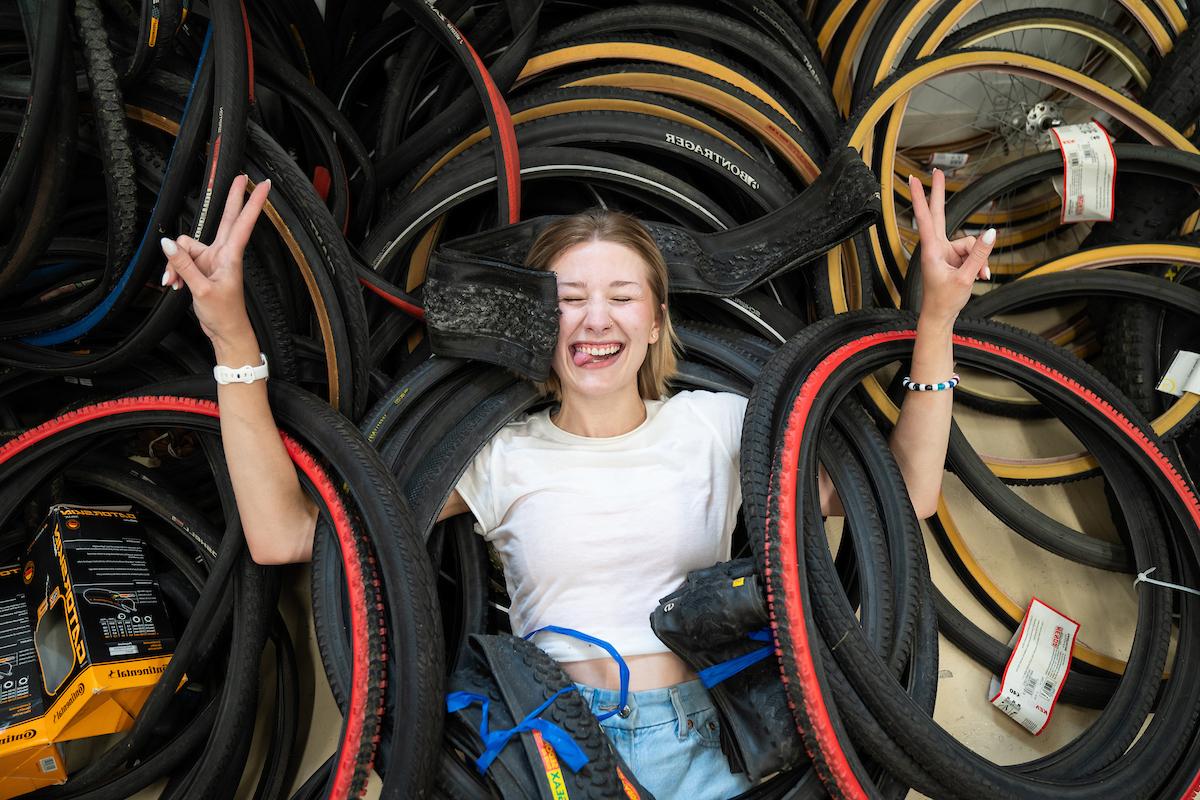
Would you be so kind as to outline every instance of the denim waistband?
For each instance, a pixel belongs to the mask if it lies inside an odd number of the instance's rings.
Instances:
[[[601,726],[632,730],[676,720],[685,725],[688,715],[711,709],[713,705],[707,690],[699,680],[693,680],[672,686],[629,693],[627,703],[629,710],[628,715],[616,714],[603,721]],[[581,695],[594,714],[598,715],[618,707],[620,695],[618,691],[577,684]]]

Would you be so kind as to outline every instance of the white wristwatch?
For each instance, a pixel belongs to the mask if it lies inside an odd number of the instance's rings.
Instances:
[[[213,369],[213,374],[217,383],[224,385],[235,383],[243,383],[248,384],[267,378],[269,373],[267,359],[264,353],[260,353],[261,364],[257,366],[247,364],[237,368],[233,368],[217,364]]]

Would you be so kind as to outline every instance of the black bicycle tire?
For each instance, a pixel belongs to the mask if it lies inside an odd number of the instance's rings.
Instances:
[[[621,110],[637,111],[646,105],[645,113],[655,114],[658,108],[665,109],[664,118],[671,119],[681,115],[711,129],[734,146],[757,160],[763,160],[765,151],[761,142],[746,133],[727,117],[717,117],[708,109],[663,93],[611,85],[586,85],[582,86],[556,86],[523,92],[508,103],[515,119],[529,112],[542,111],[545,107],[555,112],[538,116],[554,116],[563,111],[554,111],[559,104],[567,106],[596,101],[598,105],[612,104]],[[462,146],[467,139],[451,147],[437,151],[414,169],[403,183],[398,186],[398,192],[405,193],[411,192],[417,182],[427,180],[435,170],[445,163],[452,152],[459,150],[463,154]],[[782,184],[794,186],[792,179],[785,176],[776,168],[771,167],[778,173]],[[598,110],[594,109],[568,109],[573,110]]]
[[[414,216],[419,220],[430,216],[428,198],[452,194],[446,188],[452,180],[455,186],[472,186],[482,180],[484,185],[465,191],[468,196],[488,191],[496,179],[490,165],[480,159],[468,165],[462,165],[455,169],[443,172],[412,195],[395,215],[379,222],[362,246],[363,252],[374,269],[396,283],[393,264],[398,260],[393,254],[397,246],[405,241],[406,231],[412,226],[402,214]],[[613,165],[619,165],[640,181],[652,180],[656,185],[665,186],[708,214],[712,214],[713,203],[691,198],[696,193],[664,173],[635,161],[606,154],[602,157],[589,151],[565,148],[541,149],[528,147],[522,154],[522,173],[536,169],[544,176],[543,164],[548,168],[556,164],[580,164],[586,169],[592,164],[603,165],[603,169],[611,170]],[[714,221],[727,224],[733,222],[714,217]]]
[[[16,231],[0,251],[0,299],[16,286],[35,264],[37,258],[53,236],[65,204],[67,183],[75,157],[78,135],[78,98],[67,82],[60,81],[54,112],[42,148],[41,160],[30,191],[30,197],[17,224]],[[68,49],[61,53],[59,69],[65,71],[72,59]]]
[[[291,413],[302,419],[321,418],[331,429],[327,430],[324,426],[305,425],[306,434],[318,440],[318,445],[328,454],[330,447],[348,457],[352,451],[344,448],[351,447],[356,453],[353,460],[342,467],[354,467],[369,453],[352,443],[351,431],[329,407],[305,394],[281,384],[271,386],[276,403],[280,403],[284,409],[291,408]],[[393,522],[381,527],[391,531],[401,529],[404,524],[402,518],[394,516],[394,506],[386,495],[378,495],[378,501],[362,507],[364,512],[377,523],[382,520],[381,514],[393,514]],[[421,582],[419,578],[423,568],[427,570],[427,565],[419,559],[397,563],[389,557],[388,563],[393,565],[399,574],[412,570],[418,578],[416,582],[408,581],[398,587],[410,592],[415,589],[419,594]],[[126,399],[104,408],[114,409],[114,413],[129,414],[135,413],[141,401],[134,399]],[[436,701],[432,699],[423,703],[418,696],[413,705],[404,706],[406,713],[413,713],[414,708],[423,709],[426,715],[432,716]],[[201,394],[211,393],[211,382],[198,384],[194,381],[173,384],[176,390],[190,385]],[[417,781],[424,780],[424,776],[411,772],[387,778],[394,786],[401,779]],[[174,401],[173,407],[204,409],[203,404],[194,400]],[[432,640],[437,641],[437,630],[428,630],[425,624],[419,623],[414,627]],[[439,656],[437,652],[423,653],[414,649],[411,654],[419,659],[426,658],[436,661]],[[215,422],[206,416],[192,419],[192,424],[202,424],[213,430]],[[142,412],[136,422],[156,419],[156,412]],[[411,737],[405,754],[411,756],[414,750],[422,749],[418,742],[415,748]],[[158,412],[158,418],[173,421],[180,415]],[[390,613],[395,617],[402,608],[401,604],[394,603],[389,606]],[[391,546],[393,542],[402,547],[401,539],[389,537],[380,541]],[[435,669],[431,675],[426,675],[425,680],[437,680],[440,676],[440,669]],[[412,683],[421,684],[420,688],[425,688],[421,675],[415,675]],[[437,718],[433,718],[426,724],[436,733]],[[418,606],[411,603],[402,607],[410,612]],[[75,426],[70,435],[79,436],[80,426]],[[364,491],[369,485],[360,483],[357,488]],[[392,626],[398,636],[402,626]],[[351,479],[351,492],[355,491],[355,481]],[[15,462],[10,458],[6,465],[10,468]],[[6,448],[10,452],[14,446],[11,442]],[[125,424],[129,417],[119,420]],[[105,424],[116,424],[106,419]],[[363,772],[360,779],[366,779]],[[433,699],[434,692],[428,696]]]
[[[538,44],[541,48],[601,34],[624,33],[634,30],[663,30],[671,33],[707,36],[739,51],[740,55],[756,63],[767,73],[778,77],[784,91],[792,96],[794,104],[802,109],[817,135],[827,150],[833,145],[841,119],[834,105],[828,80],[816,66],[805,57],[790,53],[772,39],[760,36],[749,25],[720,14],[693,8],[649,4],[599,11],[553,29],[542,36]]]
[[[55,54],[64,48],[67,26],[67,3],[63,0],[54,0],[43,4],[21,3],[22,22],[27,31],[35,26],[29,15],[36,4],[40,8],[36,25],[37,39],[28,43],[32,54],[31,63],[37,65],[36,72],[31,69],[31,85],[26,116],[22,129],[0,175],[0,219],[11,219],[14,208],[24,195],[25,188],[37,160],[37,149],[22,146],[26,139],[38,144],[44,134],[52,111],[52,103],[60,61]]]
[[[757,75],[745,65],[710,48],[685,40],[662,35],[631,33],[602,34],[564,41],[545,47],[534,48],[529,60],[563,49],[586,45],[620,44],[648,45],[703,59],[730,71],[763,92],[763,102],[779,104],[778,110],[794,125],[811,134],[811,129],[803,123],[808,121],[807,116],[778,85],[771,77]],[[553,72],[532,74],[518,81],[515,88],[522,89],[532,81],[557,81],[555,75],[565,69],[587,69],[589,65],[573,63],[566,67],[558,66]],[[818,161],[823,160],[832,150],[814,135],[817,151],[811,155]],[[631,56],[604,55],[589,60],[619,61],[628,62]],[[664,57],[648,59],[649,63],[680,63],[686,60],[679,55],[670,60]]]
[[[1023,341],[1028,343],[1030,347],[1039,348],[1043,346],[1037,344],[1036,339],[1031,338],[1026,334],[1004,329],[992,323],[972,322],[968,324],[964,322],[964,327],[972,332],[972,335],[978,336],[980,331],[987,331],[984,335],[990,337],[998,335],[998,331],[1005,330],[1005,337],[1004,341],[1015,340]],[[1157,452],[1154,448],[1153,443],[1154,439],[1152,434],[1147,434],[1144,421],[1140,421],[1135,409],[1132,413],[1133,424],[1138,425],[1141,430],[1138,436],[1147,438],[1139,438],[1140,444],[1136,445],[1132,444],[1122,445],[1122,447],[1133,448],[1142,446],[1147,447],[1146,453]],[[1156,458],[1160,468],[1167,471],[1160,473],[1152,473],[1156,476],[1163,475],[1163,478],[1156,477],[1153,479],[1161,481],[1160,486],[1165,490],[1169,492],[1175,491],[1175,484],[1166,482],[1166,476],[1176,476],[1170,479],[1174,482],[1179,477],[1171,469],[1169,461],[1164,461],[1160,454]],[[890,721],[889,725],[899,725],[901,729],[913,727],[910,722],[918,726],[923,726],[927,730],[933,730],[929,725],[925,725],[924,721],[915,717],[902,719],[889,713],[888,718]],[[963,785],[962,781],[965,776],[962,762],[964,758],[971,761],[973,765],[978,762],[978,758],[972,755],[963,755],[963,758],[956,757],[954,773],[956,777],[955,780],[960,781],[959,786]],[[1089,376],[1089,380],[1101,385],[1106,385],[1105,381],[1081,364],[1076,364],[1076,368],[1083,372],[1076,374],[1084,374]],[[1184,511],[1183,499],[1177,505],[1173,499],[1167,500],[1172,503],[1176,513],[1189,513]],[[991,770],[987,772],[989,776],[987,780],[1008,780],[1001,775],[993,775],[997,770]],[[856,340],[862,343],[859,347],[878,346],[882,345],[869,345],[870,337],[860,337]],[[1190,498],[1188,507],[1195,505],[1195,499],[1189,490],[1182,490],[1186,492],[1186,498]],[[855,323],[861,325],[864,320],[872,318],[858,314]],[[1021,796],[1025,796],[1028,792],[1029,786],[1022,783],[1022,789]],[[770,430],[774,428],[774,423],[770,421],[770,417],[767,417],[765,421],[770,426],[766,430]],[[1055,787],[1055,791],[1066,791],[1066,787],[1061,784]],[[1125,424],[1131,419],[1127,416],[1121,415],[1120,418],[1126,421],[1121,424]],[[1078,791],[1081,792],[1086,792],[1086,784],[1082,784]],[[1114,410],[1110,404],[1103,407],[1110,410],[1114,413],[1120,414]],[[1057,361],[1064,363],[1071,363],[1060,357],[1056,356]],[[972,781],[978,780],[975,776],[971,775],[967,780]],[[911,317],[903,324],[911,326]],[[1137,450],[1129,449],[1128,452],[1142,452],[1141,450]],[[849,778],[848,773],[843,771],[841,775]],[[810,335],[815,335],[819,332],[814,329]],[[825,324],[820,332],[825,333],[824,328],[829,327]],[[1106,790],[1111,792],[1112,788],[1110,784]],[[851,639],[854,639],[854,632],[851,630]],[[870,361],[861,361],[862,364],[870,363]],[[885,319],[885,317],[880,316],[875,319]],[[862,774],[856,769],[855,774]],[[866,332],[860,326],[859,330]],[[843,658],[843,663],[849,663]],[[831,744],[830,747],[836,747],[836,745]],[[826,772],[826,777],[831,773]],[[1092,418],[1097,418],[1094,414]],[[1166,496],[1170,498],[1171,494]],[[1145,751],[1146,747],[1141,749]],[[925,747],[923,751],[928,750]],[[877,314],[880,312],[873,312]],[[831,364],[835,362],[830,361]]]
[[[247,137],[254,157],[272,179],[273,188],[280,192],[295,212],[302,229],[307,231],[333,281],[337,302],[337,309],[343,318],[348,340],[342,353],[336,354],[336,368],[349,375],[348,396],[343,400],[349,416],[354,418],[360,415],[365,405],[367,364],[359,355],[366,351],[369,336],[365,309],[353,266],[354,257],[338,227],[310,183],[271,137],[251,121],[247,126]]]
[[[1061,156],[1057,153],[1043,153],[1013,162],[973,182],[948,200],[946,208],[947,230],[953,231],[960,227],[967,216],[991,197],[1040,178],[1053,176],[1061,171]],[[1128,144],[1117,142],[1113,148],[1124,174],[1134,173],[1163,180],[1193,182],[1200,186],[1200,157],[1173,149],[1140,144]],[[911,270],[903,287],[902,308],[916,308],[919,300],[920,280],[918,270]],[[919,258],[919,250],[914,252],[913,258]],[[970,391],[965,388],[959,394],[966,394]]]
[[[744,216],[745,212],[723,197],[736,195],[744,198],[750,213],[764,213],[777,209],[795,196],[789,180],[768,163],[738,150],[698,129],[687,130],[647,113],[598,111],[574,111],[521,123],[516,126],[518,144],[522,147],[567,147],[604,151],[608,146],[617,152],[635,151],[638,159],[694,184],[699,175],[709,175],[713,188],[724,187],[723,192],[705,191],[706,186],[697,186],[705,195],[724,198],[722,204],[730,215]],[[481,142],[461,154],[468,159],[477,155]],[[681,170],[674,166],[677,159],[688,166]],[[672,134],[674,130],[686,131],[682,137]]]
[[[0,329],[0,335],[8,336],[35,334],[73,320],[90,310],[115,287],[120,275],[120,267],[126,263],[133,252],[134,230],[137,222],[136,191],[133,162],[119,82],[97,0],[78,0],[75,4],[76,28],[79,37],[92,100],[94,128],[102,163],[107,196],[107,249],[102,278],[91,290],[52,311],[25,315],[12,315]]]
[[[588,85],[602,77],[610,81],[617,81],[623,73],[634,72],[659,74],[691,80],[717,89],[751,108],[757,113],[767,119],[767,127],[763,129],[749,127],[745,121],[730,115],[725,109],[702,103],[700,99],[682,95],[683,100],[694,104],[726,119],[771,144],[770,134],[775,130],[782,132],[803,153],[802,157],[817,165],[821,160],[821,149],[812,138],[777,110],[742,88],[688,67],[656,62],[618,62],[605,65],[576,69],[555,75],[553,81],[546,82],[561,87]],[[670,97],[681,97],[656,88],[655,93]],[[775,148],[781,158],[787,159],[789,154]],[[533,83],[528,91],[532,91],[543,82]],[[757,78],[749,78],[753,82],[758,82]],[[799,157],[793,153],[789,157]]]

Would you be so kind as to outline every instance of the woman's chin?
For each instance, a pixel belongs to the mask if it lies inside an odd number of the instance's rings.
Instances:
[[[616,372],[603,369],[574,368],[569,381],[561,381],[564,391],[579,397],[597,397],[620,395],[623,391],[631,389],[636,393],[636,374],[630,377],[622,376]]]

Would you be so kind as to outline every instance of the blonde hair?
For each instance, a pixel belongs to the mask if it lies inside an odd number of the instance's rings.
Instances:
[[[549,270],[553,261],[571,246],[593,241],[604,241],[626,246],[639,255],[647,268],[647,280],[654,299],[656,316],[660,319],[660,335],[657,341],[649,345],[645,358],[638,372],[638,392],[643,399],[659,400],[666,392],[668,380],[677,374],[676,348],[680,342],[671,324],[669,310],[659,307],[667,303],[668,271],[663,255],[647,230],[637,219],[627,213],[598,208],[594,208],[555,220],[538,234],[531,245],[525,263],[529,268]],[[561,400],[561,386],[558,376],[552,372],[547,380],[535,384],[540,393]]]

